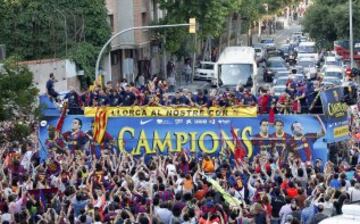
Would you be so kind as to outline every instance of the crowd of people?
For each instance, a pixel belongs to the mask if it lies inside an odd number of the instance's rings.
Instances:
[[[216,158],[206,155],[199,157],[189,151],[166,155],[136,156],[115,150],[115,143],[111,136],[107,136],[102,144],[98,144],[94,141],[76,143],[76,135],[87,135],[91,139],[91,133],[80,132],[82,124],[80,120],[73,120],[71,133],[62,133],[50,126],[48,140],[44,143],[39,142],[38,127],[33,122],[27,123],[32,129],[30,136],[24,139],[15,141],[12,131],[17,120],[0,122],[0,223],[5,224],[18,223],[61,224],[65,223],[88,224],[92,223],[139,224],[161,223],[166,224],[238,224],[242,223],[269,224],[313,224],[331,216],[342,214],[343,204],[360,201],[360,156],[359,141],[352,139],[344,143],[344,154],[335,159],[328,161],[317,160],[304,162],[298,158],[279,158],[257,155],[253,158],[237,159],[232,151],[226,148]],[[112,105],[117,106],[147,105],[202,106],[213,106],[222,102],[224,106],[230,106],[232,102],[242,105],[261,105],[261,98],[268,93],[262,88],[259,100],[246,89],[226,92],[222,97],[199,91],[194,97],[191,92],[177,91],[173,99],[167,99],[167,82],[156,78],[145,87],[139,87],[125,80],[114,87],[109,82],[105,90],[96,86],[82,95],[72,91],[65,97],[69,100],[71,112],[80,113],[82,106]],[[350,124],[354,138],[359,134],[359,113],[357,109],[353,114]],[[57,99],[57,94],[50,82],[48,94]],[[45,161],[42,160],[41,151],[45,149],[48,154]],[[101,153],[95,153],[96,149],[100,149]]]
[[[271,89],[266,86],[260,86],[256,95],[252,93],[251,88],[246,88],[240,85],[233,89],[225,89],[224,91],[208,90],[206,89],[193,92],[185,89],[175,89],[174,84],[170,85],[168,81],[154,76],[152,80],[137,82],[129,82],[125,79],[117,83],[107,82],[103,89],[99,83],[83,92],[79,93],[73,89],[65,95],[64,99],[68,100],[69,114],[83,114],[83,107],[112,106],[172,106],[177,107],[181,106],[188,107],[211,107],[215,106],[222,107],[238,107],[257,106],[259,114],[265,114],[270,112],[286,114],[297,114],[310,112],[309,110],[319,111],[317,102],[319,90],[323,89],[321,76],[317,76],[314,80],[308,81],[296,79],[292,74],[289,74],[289,78],[286,84],[286,88],[280,96],[275,96]],[[51,73],[47,86],[47,92],[50,97],[55,100],[59,100],[59,95],[54,88],[54,83],[55,77]]]
[[[330,216],[342,214],[342,205],[360,200],[360,180],[359,147],[351,144],[352,154],[333,161],[325,161],[317,160],[312,163],[302,161],[298,158],[289,158],[285,161],[259,155],[252,158],[237,160],[232,151],[225,148],[217,157],[206,156],[198,157],[190,152],[173,154],[135,157],[127,153],[112,150],[115,145],[110,135],[101,146],[92,141],[74,144],[73,133],[89,134],[81,132],[82,121],[74,119],[70,134],[65,133],[61,134],[54,128],[49,127],[49,137],[44,146],[37,140],[36,125],[32,135],[23,141],[15,142],[5,141],[1,142],[0,179],[0,219],[1,223],[75,223],[79,224],[92,223],[131,223],[148,224],[152,223],[177,224],[226,224],[253,223],[257,224],[272,223],[283,224],[316,223]],[[39,150],[42,146],[48,151],[47,159],[43,164]],[[10,122],[5,122],[0,124],[3,131],[11,127]],[[101,155],[91,153],[93,147],[101,148]]]

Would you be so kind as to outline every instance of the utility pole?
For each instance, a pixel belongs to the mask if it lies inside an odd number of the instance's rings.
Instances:
[[[353,52],[354,54],[353,47],[354,46],[353,39],[353,21],[352,17],[353,15],[352,4],[352,0],[349,0],[349,26],[350,34],[349,32],[350,37],[349,38],[350,52],[350,56],[351,68],[355,67],[354,66],[354,57]]]

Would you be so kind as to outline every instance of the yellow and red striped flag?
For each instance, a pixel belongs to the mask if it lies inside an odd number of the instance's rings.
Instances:
[[[98,143],[101,144],[105,135],[107,124],[107,108],[105,107],[98,107],[96,112],[94,120],[93,135],[94,140]]]

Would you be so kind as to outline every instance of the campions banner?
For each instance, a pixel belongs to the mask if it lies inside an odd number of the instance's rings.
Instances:
[[[268,124],[268,115],[263,116],[239,118],[229,117],[149,117],[108,117],[106,133],[112,136],[115,141],[116,150],[122,151],[126,151],[134,155],[140,156],[145,154],[150,155],[163,155],[185,151],[190,154],[198,156],[205,154],[218,155],[225,147],[234,150],[237,142],[232,137],[231,130],[234,130],[241,141],[249,158],[253,158],[255,155],[263,153],[276,154],[289,156],[292,154],[299,154],[304,161],[318,158],[327,161],[327,151],[326,144],[323,140],[325,130],[325,126],[318,116],[306,115],[278,115],[275,117],[276,121],[274,125]],[[94,118],[90,117],[69,115],[65,119],[62,132],[71,132],[76,119],[82,120],[81,131],[85,133],[91,130],[91,125]],[[47,147],[45,143],[48,138],[48,129],[49,125],[56,125],[57,119],[49,119],[46,125],[43,125],[40,130],[40,137],[43,147]],[[79,142],[84,142],[84,140],[79,139]]]

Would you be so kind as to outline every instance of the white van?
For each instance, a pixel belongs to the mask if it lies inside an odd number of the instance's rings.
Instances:
[[[301,42],[297,48],[297,57],[298,59],[306,57],[307,58],[312,57],[310,58],[314,58],[317,62],[319,60],[319,56],[317,51],[315,42]]]
[[[358,204],[351,204],[347,205],[343,205],[342,210],[343,214],[341,215],[331,217],[321,221],[319,224],[359,224],[360,222],[360,205]]]
[[[218,60],[215,65],[215,76],[217,80],[218,87],[225,88],[234,88],[238,85],[242,85],[246,87],[252,88],[252,92],[255,92],[256,82],[257,69],[256,56],[254,48],[250,47],[227,47],[221,53]]]

